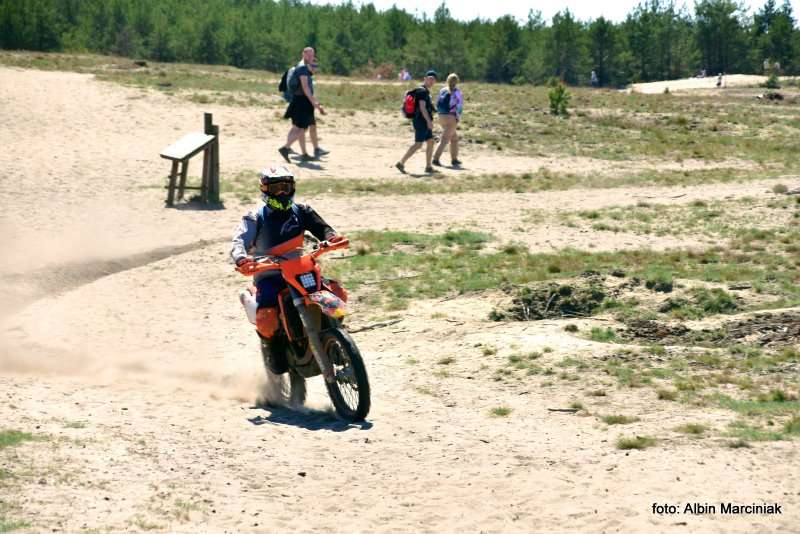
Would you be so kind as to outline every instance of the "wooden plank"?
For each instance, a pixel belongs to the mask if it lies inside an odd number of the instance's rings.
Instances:
[[[172,206],[174,203],[175,186],[177,174],[178,161],[173,159],[172,164],[171,173],[170,173],[168,189],[167,204],[168,206]]]
[[[178,198],[179,200],[183,199],[184,195],[184,190],[186,186],[186,181],[189,162],[189,158],[181,161],[181,168],[180,179],[178,189]]]
[[[208,145],[214,141],[215,136],[197,132],[194,132],[186,135],[174,143],[162,150],[160,154],[162,158],[174,160],[184,160],[196,154],[202,150]]]

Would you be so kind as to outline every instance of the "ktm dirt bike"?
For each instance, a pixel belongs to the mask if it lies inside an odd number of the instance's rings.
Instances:
[[[290,401],[301,405],[305,400],[305,379],[322,374],[330,397],[339,416],[348,421],[362,421],[370,410],[370,389],[366,369],[359,351],[354,341],[342,326],[342,320],[347,313],[346,294],[338,283],[323,278],[316,258],[325,253],[348,247],[350,241],[343,239],[334,243],[320,242],[311,253],[295,258],[276,256],[260,257],[236,269],[245,276],[278,269],[288,286],[279,293],[278,308],[280,326],[274,345],[285,352],[287,367],[275,369],[271,362],[265,362],[268,371],[280,373],[289,372]]]

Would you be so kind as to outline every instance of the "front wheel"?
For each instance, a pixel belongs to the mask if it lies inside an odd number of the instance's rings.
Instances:
[[[332,328],[321,332],[321,341],[323,349],[333,367],[335,375],[335,381],[326,384],[330,397],[339,416],[348,421],[355,422],[364,420],[370,410],[370,391],[367,373],[360,353],[354,341],[345,331],[339,328]]]

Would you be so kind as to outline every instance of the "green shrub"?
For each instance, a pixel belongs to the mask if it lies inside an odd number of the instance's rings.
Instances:
[[[781,87],[779,81],[778,76],[773,73],[769,77],[763,85],[763,87],[771,89],[778,89]]]
[[[548,93],[550,105],[550,113],[553,115],[567,117],[569,114],[567,107],[569,104],[571,96],[565,87],[561,82],[557,82]]]

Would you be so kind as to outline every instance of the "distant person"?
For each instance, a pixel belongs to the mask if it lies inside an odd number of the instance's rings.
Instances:
[[[719,73],[717,78],[716,87],[718,87],[719,88],[723,86],[723,73]]]
[[[404,69],[403,80],[404,81],[409,81],[413,78],[412,77],[411,73],[407,70]]]
[[[278,150],[282,157],[290,163],[289,155],[291,151],[290,147],[295,141],[299,141],[301,149],[301,161],[312,161],[329,152],[319,148],[314,109],[319,109],[320,113],[325,114],[325,109],[314,96],[312,78],[318,67],[315,57],[315,50],[311,47],[307,47],[303,51],[301,60],[295,68],[291,78],[287,82],[292,98],[283,118],[290,118],[293,126],[287,137],[286,144]],[[310,135],[312,144],[314,148],[314,156],[307,155],[305,140],[305,132],[311,128]]]
[[[398,81],[405,81],[406,68],[401,68],[398,74],[398,78],[397,76]]]
[[[443,131],[440,141],[432,160],[433,165],[441,166],[440,158],[446,146],[450,144],[451,166],[458,167],[462,164],[458,157],[458,137],[457,128],[463,109],[463,97],[461,91],[457,86],[459,79],[458,74],[452,73],[447,78],[446,85],[441,88],[437,100],[437,111]]]
[[[437,75],[435,71],[429,70],[426,74],[422,85],[418,88],[414,90],[414,99],[416,103],[416,108],[412,121],[414,132],[414,142],[401,159],[395,166],[400,172],[405,173],[405,163],[415,152],[421,148],[423,143],[426,143],[426,162],[425,173],[431,173],[435,172],[432,166],[433,142],[433,124],[432,120],[433,108],[430,93],[430,89],[435,84]]]
[[[595,88],[599,87],[599,81],[596,73],[595,70],[592,70],[590,76],[590,80],[591,86]]]

